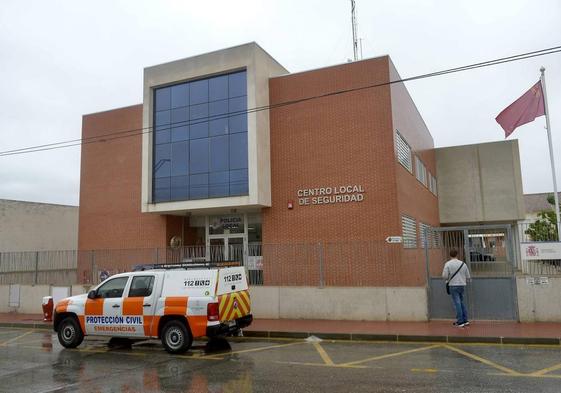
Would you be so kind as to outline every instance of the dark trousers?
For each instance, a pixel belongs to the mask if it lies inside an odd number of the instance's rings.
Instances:
[[[464,303],[464,292],[465,286],[450,286],[450,293],[454,307],[456,311],[456,321],[459,325],[468,321],[467,309]]]

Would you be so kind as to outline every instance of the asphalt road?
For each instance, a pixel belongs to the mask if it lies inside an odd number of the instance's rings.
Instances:
[[[216,343],[211,347],[202,342],[196,342],[194,348],[184,355],[168,355],[157,341],[137,343],[131,347],[123,346],[108,347],[108,339],[89,338],[76,350],[67,350],[60,346],[55,335],[50,332],[25,329],[0,328],[0,392],[214,392],[479,392],[561,392],[561,347],[475,344],[349,342],[341,341],[270,340],[246,338],[238,338]]]

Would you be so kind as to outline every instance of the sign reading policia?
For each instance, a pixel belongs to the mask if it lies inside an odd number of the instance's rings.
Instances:
[[[298,200],[298,204],[302,206],[311,205],[317,205],[343,203],[360,202],[364,200],[364,193],[365,191],[362,185],[340,185],[342,186],[309,188],[299,189],[297,192]]]

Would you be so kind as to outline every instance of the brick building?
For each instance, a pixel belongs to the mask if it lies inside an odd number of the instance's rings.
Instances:
[[[83,138],[97,143],[82,144],[79,237],[79,276],[83,282],[95,281],[94,268],[123,270],[140,263],[204,260],[244,260],[253,283],[262,285],[261,291],[288,285],[375,288],[394,291],[380,296],[395,296],[426,305],[424,252],[421,247],[423,228],[440,225],[436,158],[433,139],[403,83],[389,83],[400,78],[389,56],[381,57],[291,74],[256,44],[252,43],[146,68],[144,72],[144,100],[142,104],[83,116]],[[401,312],[406,319],[423,319],[423,306],[412,305]],[[387,236],[403,236],[403,244],[386,244]],[[273,291],[259,293],[264,298],[280,296]],[[95,264],[88,254],[88,250],[106,250],[95,254]],[[356,295],[378,298],[370,292]],[[385,315],[392,314],[386,303]]]

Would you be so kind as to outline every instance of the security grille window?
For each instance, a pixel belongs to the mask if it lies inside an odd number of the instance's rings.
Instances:
[[[434,237],[432,231],[430,230],[431,226],[427,224],[423,223],[419,223],[419,228],[420,242],[421,242],[420,246],[424,248],[425,246],[425,240],[428,236],[428,240],[426,244],[427,244],[428,248],[434,247]]]
[[[438,195],[437,190],[437,182],[436,178],[429,173],[429,188],[430,190],[435,196]]]
[[[416,221],[415,219],[404,215],[402,215],[402,230],[403,242],[404,248],[417,248],[417,240]]]
[[[396,131],[396,151],[398,162],[410,172],[412,173],[412,160],[411,149],[410,147],[400,133]]]
[[[416,177],[423,185],[427,186],[427,171],[425,166],[421,160],[416,156],[415,156],[416,176]]]
[[[154,96],[153,173],[153,202],[165,202],[248,195],[248,130],[247,107],[247,80],[246,71],[241,71],[154,89]]]

